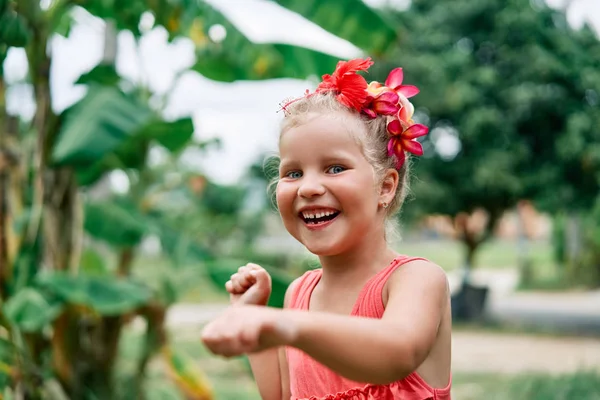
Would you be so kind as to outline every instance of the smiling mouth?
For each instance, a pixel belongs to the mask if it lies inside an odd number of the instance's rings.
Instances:
[[[337,217],[341,213],[338,211],[326,211],[328,212],[310,213],[299,213],[300,218],[308,225],[317,225],[325,223],[331,221]]]

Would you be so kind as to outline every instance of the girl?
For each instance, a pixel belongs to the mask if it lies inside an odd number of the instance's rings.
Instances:
[[[408,169],[405,152],[422,155],[421,145],[414,139],[427,133],[428,129],[412,120],[413,107],[408,98],[418,93],[417,87],[402,85],[402,68],[393,69],[384,85],[377,82],[367,83],[357,71],[366,71],[372,64],[370,59],[339,62],[334,74],[324,76],[316,91],[283,106],[285,116],[280,135],[280,171],[276,194],[278,208],[286,230],[318,257],[323,268],[307,272],[287,288],[284,310],[266,307],[271,291],[271,281],[267,272],[255,263],[242,266],[226,285],[233,306],[204,328],[202,340],[213,353],[229,357],[247,353],[263,400],[301,399],[320,400],[361,399],[450,400],[451,316],[447,278],[441,268],[424,259],[397,254],[386,242],[385,221],[400,209],[406,193]]]

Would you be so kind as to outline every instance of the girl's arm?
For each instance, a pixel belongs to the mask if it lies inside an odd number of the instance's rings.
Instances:
[[[282,391],[279,355],[279,348],[269,348],[259,353],[251,354],[248,356],[255,381],[258,387],[260,395],[263,400],[282,400]]]
[[[312,312],[288,309],[282,310],[261,306],[248,306],[232,307],[204,328],[202,340],[213,353],[229,357],[247,353],[260,353],[266,349],[293,346],[305,352],[313,358],[348,379],[376,384],[386,384],[404,378],[418,368],[426,358],[435,342],[443,314],[448,306],[448,288],[446,276],[442,269],[435,265],[424,261],[414,261],[404,265],[389,278],[387,286],[388,299],[383,319],[362,318],[328,313]],[[268,357],[257,359],[253,366],[263,396],[274,395],[265,399],[278,399],[275,393],[283,394],[286,389],[271,385],[269,381],[282,382],[281,360],[279,374],[276,373],[274,351]],[[269,365],[265,369],[259,365]]]
[[[262,400],[278,400],[289,399],[291,395],[289,387],[289,374],[287,360],[284,347],[271,347],[259,353],[248,354],[248,356],[253,374],[259,390]],[[288,288],[285,295],[284,303],[284,307],[288,308],[289,302],[289,294],[296,282],[295,280]]]
[[[403,378],[415,371],[426,358],[435,341],[440,323],[448,302],[448,287],[445,273],[436,265],[423,261],[414,261],[403,266],[391,276],[388,285],[389,297],[383,319],[360,318],[326,313],[285,311],[291,323],[296,326],[297,331],[291,345],[305,352],[318,361],[348,379],[375,384],[386,384]]]

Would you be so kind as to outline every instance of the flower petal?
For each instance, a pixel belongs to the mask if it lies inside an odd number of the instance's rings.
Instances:
[[[427,135],[429,128],[424,125],[420,124],[414,124],[402,133],[402,135],[403,139],[407,139],[409,140],[417,138],[423,136]]]
[[[400,94],[399,95],[399,100],[402,107],[399,111],[398,116],[400,119],[408,123],[411,119],[414,113],[414,106],[410,102],[404,95]]]
[[[394,68],[389,74],[385,82],[385,86],[386,86],[394,90],[395,90],[400,86],[402,85],[403,77],[403,72],[402,68]]]
[[[387,129],[389,133],[393,136],[400,135],[402,132],[402,127],[400,121],[396,119],[394,119],[387,124]]]
[[[404,140],[403,138],[402,143],[402,147],[407,151],[418,156],[422,156],[424,152],[421,143],[415,140]]]
[[[394,155],[394,146],[396,139],[397,138],[392,137],[388,142],[387,148],[388,154],[390,157]]]
[[[376,81],[371,81],[373,82],[370,82],[367,88],[367,92],[371,95],[375,97],[381,94],[386,88],[380,83]]]
[[[395,154],[396,158],[396,164],[395,166],[397,170],[400,170],[404,164],[405,162],[406,156],[403,150],[400,152]]]
[[[373,103],[371,109],[375,111],[377,113],[383,115],[392,115],[396,114],[399,110],[399,105],[398,107],[397,103],[393,103],[376,99]]]
[[[373,63],[370,57],[366,59],[361,59],[359,58],[347,61],[339,61],[333,74],[335,76],[340,77],[347,74],[353,74],[358,71],[366,71]]]
[[[363,108],[362,110],[368,117],[373,119],[377,117],[377,116],[376,112],[369,108]]]
[[[367,99],[367,94],[366,90],[367,86],[366,80],[361,75],[355,74],[348,74],[340,78],[337,83],[338,99],[340,102],[348,107],[353,108],[359,111]]]
[[[377,97],[377,100],[379,100],[396,104],[399,102],[399,96],[396,92],[392,91],[387,91],[382,93],[381,94],[381,95]]]
[[[413,97],[414,96],[419,93],[419,89],[415,86],[411,85],[403,85],[396,89],[396,90],[407,98]]]

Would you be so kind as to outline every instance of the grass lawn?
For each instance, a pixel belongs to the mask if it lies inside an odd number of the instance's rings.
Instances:
[[[520,376],[481,374],[458,374],[454,376],[454,388],[453,393],[455,397],[461,400],[477,400],[481,399],[492,400],[591,400],[600,399],[600,375],[592,372],[581,371],[573,374],[555,376],[542,374],[536,374]]]
[[[461,267],[464,259],[464,250],[462,244],[456,241],[448,240],[441,240],[419,241],[409,240],[398,243],[395,247],[398,252],[414,256],[421,256],[429,259],[448,271]],[[519,257],[517,243],[510,241],[492,240],[483,244],[476,255],[475,266],[479,268],[511,268],[516,267],[519,263]],[[529,258],[535,266],[551,268],[554,263],[552,256],[552,249],[550,243],[544,242],[531,242],[529,245]]]

